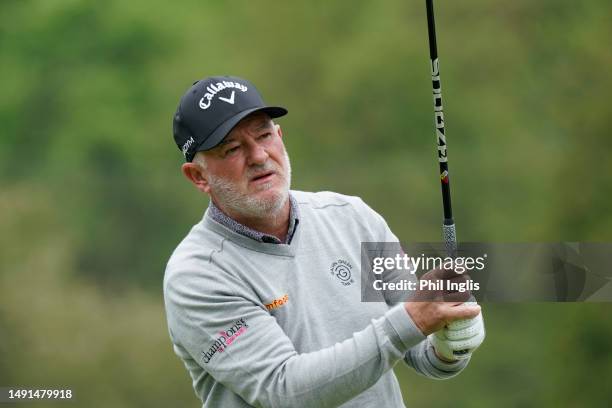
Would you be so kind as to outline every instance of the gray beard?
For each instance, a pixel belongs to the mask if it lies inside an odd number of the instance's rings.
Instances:
[[[277,216],[286,204],[289,197],[289,193],[291,178],[291,167],[289,158],[286,150],[284,150],[284,158],[286,171],[283,177],[284,184],[282,189],[271,197],[262,199],[253,197],[238,191],[233,183],[228,181],[221,177],[209,175],[208,180],[211,190],[221,207],[250,218],[260,218],[273,217]],[[262,165],[252,170],[254,172],[273,170],[277,170],[273,164]],[[272,182],[259,186],[259,191],[271,188]]]

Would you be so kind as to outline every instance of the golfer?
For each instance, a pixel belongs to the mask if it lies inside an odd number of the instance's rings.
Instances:
[[[242,407],[404,407],[400,387],[392,369],[401,360],[423,375],[438,379],[453,377],[466,367],[472,353],[485,339],[480,307],[459,297],[452,302],[418,301],[397,303],[360,301],[360,247],[362,242],[398,242],[382,217],[358,198],[329,192],[306,192],[290,190],[291,169],[280,126],[273,120],[288,113],[285,108],[266,105],[252,83],[233,76],[205,78],[193,84],[181,99],[173,121],[174,140],[186,159],[181,172],[196,188],[211,198],[208,209],[171,255],[164,274],[164,295],[169,332],[174,349],[190,374],[195,391],[205,407],[223,408]],[[447,328],[448,322],[463,320],[460,331]],[[442,279],[447,271],[433,270],[427,275]],[[452,351],[463,350],[459,360]]]

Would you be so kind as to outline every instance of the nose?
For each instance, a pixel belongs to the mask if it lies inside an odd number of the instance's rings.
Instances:
[[[262,146],[257,143],[252,143],[248,148],[248,165],[258,165],[265,164],[269,157],[268,153]]]

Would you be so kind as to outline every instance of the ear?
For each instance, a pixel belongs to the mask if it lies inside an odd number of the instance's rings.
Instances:
[[[199,164],[188,162],[183,164],[181,168],[182,172],[187,179],[199,190],[205,193],[210,193],[210,186],[208,182],[206,172]]]
[[[283,136],[282,130],[279,124],[275,124],[276,131],[280,138],[284,137]]]

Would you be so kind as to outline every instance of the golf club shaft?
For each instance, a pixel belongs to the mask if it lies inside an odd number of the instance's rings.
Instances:
[[[435,29],[435,23],[433,5],[433,0],[426,0],[429,41],[433,94],[434,113],[438,150],[438,156],[444,216],[443,225],[443,235],[447,252],[451,256],[456,255],[456,231],[452,213],[447,151],[445,129],[441,84]]]
[[[456,231],[452,213],[449,172],[445,130],[441,84],[437,46],[435,28],[435,22],[433,6],[433,0],[426,0],[429,42],[432,80],[434,113],[438,150],[438,156],[444,217],[443,224],[443,235],[447,254],[452,257],[456,257],[457,247]],[[458,358],[463,358],[470,350],[457,350],[452,353]]]

